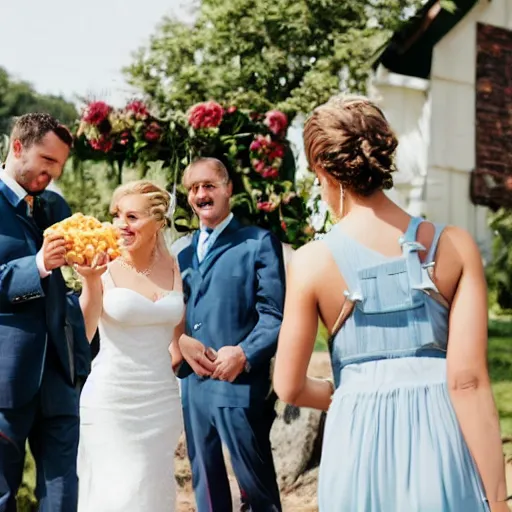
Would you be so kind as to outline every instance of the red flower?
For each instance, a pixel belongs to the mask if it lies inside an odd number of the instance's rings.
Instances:
[[[277,205],[269,201],[262,201],[257,203],[257,207],[260,211],[267,212],[271,212],[275,210],[277,206]]]
[[[89,104],[86,108],[83,115],[83,120],[87,123],[94,125],[98,125],[107,119],[108,116],[112,109],[109,105],[104,102],[100,101],[96,101]]]
[[[119,143],[122,145],[126,145],[128,142],[130,134],[128,131],[124,131],[120,136],[120,138]]]
[[[264,162],[260,160],[255,159],[251,162],[255,170],[259,173],[263,171],[265,167],[265,163]]]
[[[143,102],[139,100],[136,100],[126,105],[125,110],[134,113],[135,117],[142,119],[143,119],[149,116],[149,111],[147,107]]]
[[[267,112],[265,116],[265,123],[271,132],[278,136],[281,136],[285,134],[288,126],[288,120],[286,114],[280,111],[276,110],[272,110]]]
[[[194,129],[207,128],[214,128],[219,126],[222,121],[224,113],[224,110],[221,105],[213,101],[206,102],[197,104],[190,109],[188,119],[189,123]]]
[[[277,158],[283,158],[284,154],[285,153],[284,148],[281,144],[275,143],[273,143],[271,152],[269,154],[269,160],[273,160]]]
[[[161,129],[158,123],[156,122],[152,122],[148,127],[144,135],[145,140],[149,142],[153,142],[158,140],[160,138],[161,134]]]
[[[257,151],[261,148],[262,144],[260,138],[259,140],[259,137],[257,138],[251,142],[250,147],[250,151]]]
[[[267,167],[262,173],[262,177],[268,179],[275,179],[279,177],[279,170],[272,167]]]
[[[286,232],[287,230],[287,226],[284,220],[282,221],[281,222],[281,226],[282,230]]]
[[[111,150],[113,146],[113,142],[109,139],[103,136],[99,137],[101,138],[90,140],[90,144],[93,149],[106,153],[110,151]]]

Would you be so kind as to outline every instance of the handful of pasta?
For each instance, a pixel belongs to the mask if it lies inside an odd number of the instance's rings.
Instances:
[[[70,217],[51,226],[44,231],[44,236],[51,234],[57,234],[62,236],[66,243],[66,263],[71,266],[75,264],[95,267],[98,259],[102,253],[106,253],[111,261],[120,256],[119,237],[116,231],[112,225],[107,223],[102,223],[94,217],[76,213]]]

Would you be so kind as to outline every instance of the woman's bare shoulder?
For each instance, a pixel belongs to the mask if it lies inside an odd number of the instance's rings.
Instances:
[[[324,243],[320,240],[316,240],[306,244],[295,251],[290,263],[290,268],[295,271],[300,272],[305,275],[315,275],[319,273],[323,273],[333,261],[330,252]]]

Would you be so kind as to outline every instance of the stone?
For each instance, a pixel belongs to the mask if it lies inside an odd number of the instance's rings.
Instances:
[[[300,476],[310,469],[317,467],[319,463],[325,418],[325,413],[312,409],[295,407],[278,401],[276,407],[277,417],[273,425],[271,433],[271,440],[275,465],[280,489],[285,490],[294,484]]]

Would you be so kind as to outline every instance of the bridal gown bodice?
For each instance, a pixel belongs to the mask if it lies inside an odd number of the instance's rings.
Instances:
[[[78,467],[79,473],[79,512],[139,512],[145,510],[156,512],[173,512],[175,505],[174,452],[183,427],[178,383],[172,370],[169,348],[175,326],[180,322],[184,312],[183,296],[181,292],[171,292],[155,302],[130,289],[114,287],[108,272],[104,280],[103,310],[99,324],[100,350],[93,363],[91,373],[83,389],[80,402],[81,432]]]

